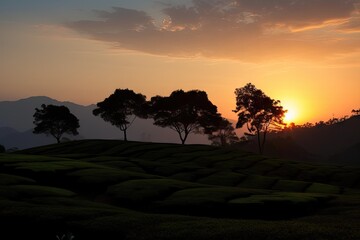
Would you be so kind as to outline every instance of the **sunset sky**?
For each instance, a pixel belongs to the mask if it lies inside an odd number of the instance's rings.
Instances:
[[[224,116],[236,120],[234,90],[250,82],[274,99],[281,100],[283,106],[295,115],[293,120],[299,124],[350,115],[351,110],[360,108],[360,0],[118,0],[62,0],[0,0],[0,100],[15,100],[32,96],[44,95],[63,101],[70,101],[85,105],[101,101],[117,88],[129,88],[142,93],[149,98],[155,95],[168,95],[175,89],[199,89],[207,92],[210,99]]]

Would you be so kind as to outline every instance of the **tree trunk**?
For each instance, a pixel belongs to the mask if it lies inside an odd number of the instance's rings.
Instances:
[[[182,135],[180,131],[177,131],[179,135],[181,142],[182,145],[184,145],[186,141],[188,135],[189,134],[185,132],[184,137]]]
[[[186,132],[183,138],[180,133],[180,138],[183,146],[185,144],[187,137],[188,133],[187,135]]]
[[[221,146],[224,147],[227,145],[226,139],[225,135],[220,135]]]
[[[59,144],[61,139],[61,134],[59,137],[59,135],[54,133],[50,133],[50,135],[54,137],[56,139],[57,143],[58,144]]]
[[[127,129],[123,130],[124,140],[125,141],[127,141],[127,134],[126,130]]]
[[[184,138],[182,140],[182,144],[184,145],[189,133],[190,132],[185,131]]]
[[[265,145],[267,134],[268,128],[270,124],[270,122],[269,122],[265,129],[263,134],[262,147],[262,153],[264,153]]]
[[[264,151],[265,145],[267,133],[267,130],[265,130],[263,135],[262,148],[262,154]]]
[[[261,139],[261,135],[259,130],[257,130],[257,131],[258,145],[259,149],[259,153],[262,154],[263,152],[261,141],[260,137]]]

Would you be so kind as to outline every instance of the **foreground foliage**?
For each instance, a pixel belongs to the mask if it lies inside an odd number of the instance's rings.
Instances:
[[[263,239],[311,239],[359,239],[360,235],[359,225],[360,215],[359,201],[360,197],[359,168],[310,164],[270,158],[230,149],[199,145],[158,144],[129,142],[88,140],[65,143],[26,150],[16,154],[0,154],[0,218],[4,231],[15,225],[22,231],[11,232],[17,238],[33,235],[40,239],[50,239],[70,233],[77,239]]]

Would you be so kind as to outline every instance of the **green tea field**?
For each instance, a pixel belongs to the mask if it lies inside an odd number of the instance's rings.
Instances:
[[[18,239],[22,238],[41,239],[115,239],[133,240],[142,239],[160,240],[165,239],[243,239],[279,239],[283,240],[324,239],[360,239],[360,169],[346,166],[313,164],[282,159],[276,159],[228,148],[222,148],[204,145],[185,145],[118,141],[112,140],[85,140],[46,146],[0,155],[0,218],[3,234],[11,234],[8,239]]]

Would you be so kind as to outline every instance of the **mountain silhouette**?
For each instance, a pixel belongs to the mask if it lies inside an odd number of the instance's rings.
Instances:
[[[5,138],[8,136],[19,133],[19,132],[12,128],[8,127],[0,127],[0,139]]]
[[[105,122],[99,117],[93,116],[92,111],[97,106],[93,105],[85,106],[70,102],[63,102],[44,96],[36,96],[14,101],[4,101],[0,102],[0,143],[7,148],[11,148],[15,147],[21,149],[55,143],[56,141],[54,138],[43,135],[36,135],[31,132],[34,127],[33,120],[34,109],[39,107],[43,104],[63,105],[69,108],[71,112],[79,118],[80,122],[79,137],[67,136],[71,139],[122,139],[122,134],[120,130],[110,124]],[[180,141],[176,132],[168,128],[161,128],[153,125],[153,119],[146,120],[137,118],[128,131],[128,138],[132,141],[158,142],[179,143]],[[208,144],[207,136],[201,135],[190,135],[188,143]]]
[[[315,162],[321,162],[345,165],[360,165],[360,116],[353,116],[343,121],[329,125],[325,124],[306,128],[297,128],[290,130],[277,133],[270,133],[269,136],[267,145],[269,150],[264,152],[277,156],[281,153],[286,153],[280,157],[291,157],[298,160],[303,160]],[[282,152],[274,151],[274,147],[278,149],[285,149],[287,150]]]
[[[358,143],[346,149],[345,150],[334,155],[329,158],[329,163],[340,163],[348,165],[360,165],[360,142],[358,142]]]

